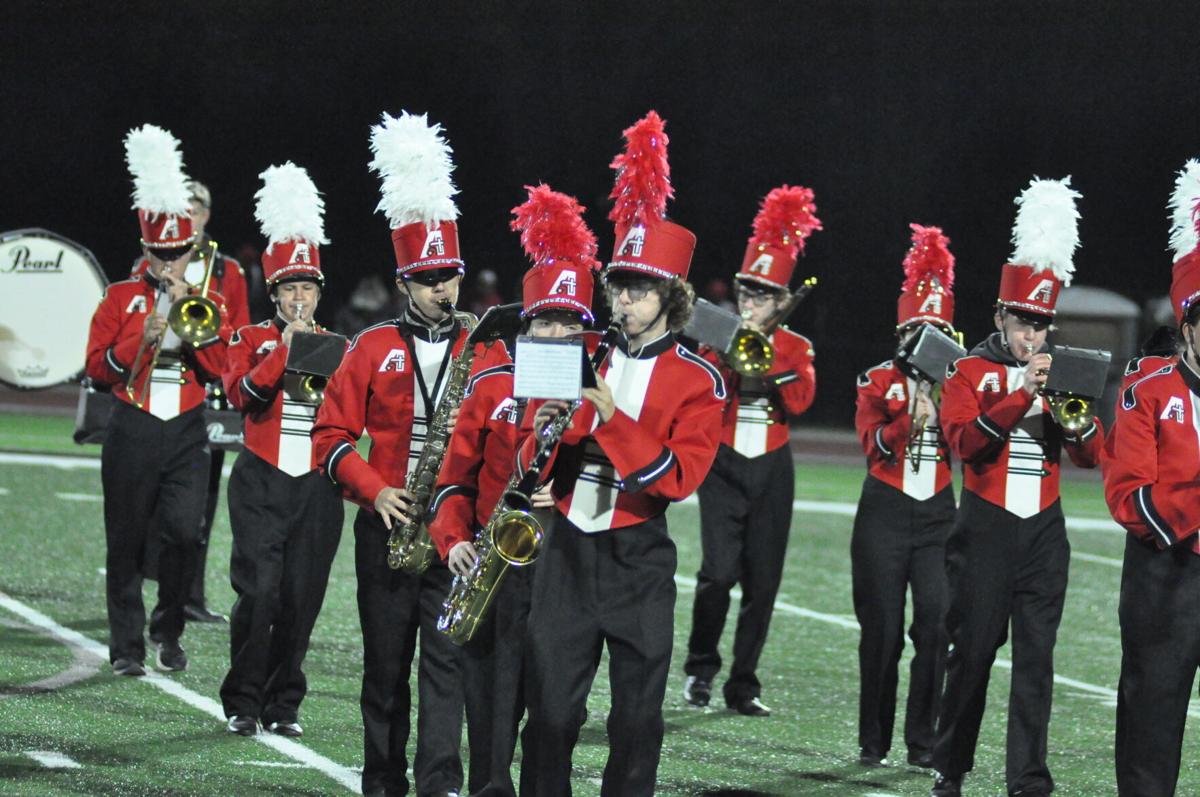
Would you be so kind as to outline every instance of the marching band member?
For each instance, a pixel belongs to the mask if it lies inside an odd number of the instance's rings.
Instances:
[[[904,733],[908,764],[931,767],[935,720],[942,687],[946,649],[942,623],[946,607],[945,546],[956,512],[947,443],[939,427],[937,401],[917,376],[889,359],[859,376],[855,426],[869,463],[850,540],[855,613],[860,625],[859,662],[860,675],[859,724],[860,763],[871,766],[883,764],[892,744],[899,662],[904,643],[905,599],[910,586],[913,594],[913,621],[909,631],[915,650],[911,668]],[[905,281],[898,303],[897,337],[902,343],[928,323],[954,336],[953,257],[941,229],[912,224],[912,246],[904,260]]]
[[[107,550],[106,581],[110,635],[110,658],[115,674],[144,675],[144,614],[141,563],[150,534],[158,537],[158,603],[150,619],[150,635],[158,646],[156,665],[166,671],[186,670],[187,658],[179,640],[183,631],[185,603],[195,558],[188,554],[196,545],[209,465],[203,406],[206,382],[218,378],[224,365],[229,330],[219,294],[209,293],[214,305],[206,334],[189,343],[167,326],[166,309],[189,293],[183,276],[195,239],[179,142],[163,129],[146,124],[125,136],[126,157],[134,180],[134,197],[148,269],[144,275],[110,285],[92,320],[87,348],[87,373],[96,383],[112,386],[117,398],[101,454]]]
[[[762,201],[736,282],[738,306],[746,327],[767,336],[774,350],[773,365],[760,377],[739,375],[726,367],[722,369],[728,391],[723,418],[722,442],[712,468],[699,489],[703,557],[697,579],[685,672],[684,699],[693,706],[709,705],[712,681],[722,666],[718,646],[730,604],[730,589],[740,584],[742,594],[733,647],[733,663],[723,689],[726,706],[746,716],[768,716],[771,710],[760,700],[761,685],[756,673],[781,580],[792,515],[794,471],[787,423],[805,412],[814,400],[816,384],[811,341],[781,325],[790,299],[789,282],[807,236],[821,228],[810,188],[784,186],[772,190]],[[709,360],[723,366],[722,354],[704,350]]]
[[[184,611],[187,621],[204,622],[227,622],[226,615],[208,608],[205,593],[206,554],[219,497],[225,450],[213,447],[210,451],[210,472],[193,577]],[[237,330],[250,323],[246,276],[240,264],[233,257],[217,251],[214,256],[209,281],[210,289],[217,292],[224,298],[231,329]],[[207,233],[207,224],[211,217],[211,193],[207,186],[197,180],[188,180],[188,186],[193,226],[196,243],[183,278],[194,286],[203,278],[206,264],[204,256],[212,253],[211,240]],[[223,410],[226,405],[225,395],[218,380],[209,387],[209,402]],[[136,277],[145,272],[150,263],[144,254],[134,261],[130,277]]]
[[[972,769],[991,667],[997,649],[1005,642],[1011,619],[1013,668],[1008,720],[1006,781],[1010,794],[1047,795],[1055,788],[1046,760],[1053,679],[1052,656],[1067,584],[1069,551],[1058,487],[1062,449],[1080,468],[1097,466],[1104,436],[1098,421],[1071,435],[1056,424],[1040,391],[1052,364],[1045,341],[1061,287],[1069,283],[1078,242],[1076,193],[1066,180],[1034,180],[1017,200],[1013,260],[1003,266],[995,323],[997,331],[947,371],[939,417],[953,453],[963,462],[963,493],[954,528],[948,541],[946,561],[950,597],[946,622],[950,646],[933,758],[938,775],[930,795],[937,797],[960,795],[963,776]]]
[[[285,380],[284,369],[295,332],[327,332],[313,321],[324,283],[318,247],[329,242],[324,237],[323,202],[307,171],[289,162],[262,172],[263,186],[257,194],[256,216],[269,243],[262,257],[263,272],[278,314],[273,319],[239,329],[231,342],[223,379],[226,393],[245,418],[245,448],[234,465],[229,487],[229,506],[233,540],[230,575],[237,598],[233,608],[230,635],[230,667],[220,690],[230,733],[255,735],[260,720],[264,729],[284,736],[301,736],[298,713],[308,685],[301,667],[313,627],[321,608],[332,562],[341,536],[343,509],[340,491],[318,472],[310,434],[317,405]]]
[[[700,485],[716,453],[725,388],[717,369],[676,343],[674,336],[689,319],[694,293],[685,281],[696,239],[691,232],[663,217],[671,192],[662,119],[654,111],[624,132],[628,147],[612,164],[618,173],[613,193],[617,246],[605,273],[605,292],[623,333],[573,420],[550,467],[556,509],[534,578],[528,640],[527,679],[529,716],[522,739],[521,794],[527,797],[559,797],[570,794],[571,756],[603,646],[608,645],[612,706],[608,719],[609,756],[600,791],[601,795],[652,795],[664,730],[662,707],[672,649],[676,554],[665,523],[667,504],[687,497]],[[567,406],[548,402],[536,411],[535,428],[539,430]],[[532,435],[519,451],[518,467],[525,467],[538,442]]]
[[[452,577],[444,564],[437,564],[418,576],[390,568],[386,561],[388,530],[407,519],[413,496],[404,489],[409,468],[418,461],[451,359],[463,348],[468,333],[442,303],[455,304],[465,266],[459,254],[450,150],[438,125],[428,125],[426,117],[402,113],[399,119],[387,115],[372,129],[373,167],[383,178],[381,207],[390,221],[397,264],[396,283],[408,302],[402,317],[364,329],[354,338],[339,369],[330,380],[313,429],[317,458],[327,476],[361,507],[354,524],[359,613],[364,642],[364,668],[361,703],[365,734],[364,795],[404,794],[408,791],[406,747],[410,729],[409,677],[419,628],[421,643],[417,750],[413,770],[420,795],[456,794],[462,783],[460,744],[463,699],[458,649],[435,628]],[[368,460],[358,454],[356,444],[365,429],[373,442]],[[476,357],[478,371],[492,364],[487,357]]]
[[[429,530],[453,573],[461,577],[468,575],[478,555],[473,543],[477,529],[485,529],[512,475],[522,404],[513,398],[513,364],[507,363],[479,372],[469,384],[438,484],[437,515]],[[514,796],[515,791],[510,772],[516,741],[517,726],[525,709],[522,662],[534,566],[510,567],[488,618],[464,649],[464,672],[469,745],[471,753],[469,785],[474,797]],[[534,266],[523,279],[523,313],[527,335],[542,338],[559,338],[582,333],[592,322],[593,271],[598,270],[596,238],[581,218],[584,208],[574,199],[542,185],[528,188],[528,201],[514,209],[513,229],[520,231],[523,245]],[[547,491],[543,490],[545,507],[553,505]],[[534,494],[534,507],[542,505],[541,494]]]
[[[1117,406],[1117,417],[1106,444],[1104,467],[1106,499],[1114,519],[1127,529],[1119,614],[1123,654],[1118,692],[1115,753],[1118,793],[1124,797],[1175,794],[1189,700],[1200,659],[1196,653],[1200,635],[1193,618],[1200,595],[1200,503],[1197,499],[1196,463],[1200,453],[1195,430],[1200,422],[1200,301],[1200,161],[1191,160],[1180,174],[1172,200],[1173,220],[1171,243],[1175,255],[1170,294],[1183,352],[1179,358],[1142,358],[1140,371],[1128,378]]]

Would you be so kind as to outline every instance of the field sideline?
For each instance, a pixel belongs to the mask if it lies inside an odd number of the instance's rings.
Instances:
[[[0,793],[7,795],[240,795],[258,791],[311,795],[352,793],[361,759],[361,728],[357,701],[362,649],[355,606],[350,511],[326,600],[306,665],[311,689],[300,718],[307,732],[299,745],[264,736],[258,742],[224,734],[216,695],[228,654],[227,627],[191,626],[183,639],[192,663],[187,673],[136,680],[113,677],[107,668],[103,578],[104,551],[98,461],[47,456],[50,452],[98,453],[71,446],[67,420],[0,414],[0,475]],[[657,793],[664,795],[840,795],[868,797],[927,795],[930,775],[903,765],[871,770],[856,764],[857,632],[851,601],[848,548],[852,515],[863,467],[798,463],[796,511],[784,582],[762,666],[763,698],[776,712],[768,719],[741,718],[722,709],[694,710],[681,704],[682,664],[699,553],[696,506],[692,502],[673,507],[669,521],[679,552],[674,664],[665,710],[667,727]],[[1113,706],[1120,652],[1116,618],[1123,536],[1108,518],[1097,481],[1075,480],[1063,483],[1073,551],[1071,581],[1056,657],[1058,677],[1050,739],[1051,763],[1060,795],[1115,795],[1112,767]],[[1003,794],[1003,741],[1008,672],[1001,662],[994,672],[975,773],[966,781],[968,795]],[[608,696],[602,664],[576,756],[576,795],[594,795],[604,762]],[[222,506],[209,555],[208,589],[211,603],[227,612],[233,597],[227,579],[230,533]],[[1184,772],[1178,793],[1200,795],[1200,774]],[[903,760],[902,739],[892,753]]]

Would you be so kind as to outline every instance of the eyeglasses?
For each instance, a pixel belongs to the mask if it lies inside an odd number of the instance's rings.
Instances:
[[[764,307],[768,302],[777,299],[776,294],[769,292],[754,292],[739,290],[736,295],[739,303],[744,302],[749,303],[757,307]]]
[[[622,292],[626,293],[632,302],[642,301],[655,287],[654,282],[650,280],[610,280],[605,282],[605,290],[614,300],[619,298]]]

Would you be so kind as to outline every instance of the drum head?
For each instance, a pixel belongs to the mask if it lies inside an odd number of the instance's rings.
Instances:
[[[91,319],[103,295],[107,280],[93,255],[84,247],[49,231],[38,229],[27,229],[0,234],[0,382],[23,389],[43,388],[77,378],[84,368],[88,335]]]

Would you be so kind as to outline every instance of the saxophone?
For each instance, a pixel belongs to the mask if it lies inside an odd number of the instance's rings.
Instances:
[[[414,496],[407,523],[394,523],[387,542],[387,564],[391,569],[416,574],[424,572],[434,560],[436,550],[427,528],[426,517],[438,475],[446,453],[450,436],[449,423],[451,412],[461,404],[474,361],[476,347],[470,343],[469,337],[479,320],[471,313],[457,311],[446,301],[441,306],[464,326],[469,336],[462,351],[452,360],[443,394],[429,423],[426,441],[416,464],[407,475],[404,489]]]
[[[484,619],[510,566],[523,567],[537,560],[545,531],[532,512],[532,496],[541,481],[541,475],[583,401],[577,399],[567,411],[557,416],[540,431],[537,450],[525,471],[515,471],[490,516],[487,525],[475,538],[477,560],[467,575],[455,577],[437,622],[437,628],[455,644],[463,645],[469,642]],[[622,327],[614,322],[606,331],[591,359],[591,367],[596,372],[603,364]]]

